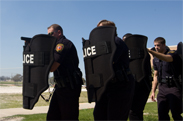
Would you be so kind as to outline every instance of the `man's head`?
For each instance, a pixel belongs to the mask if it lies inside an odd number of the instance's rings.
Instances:
[[[166,52],[166,47],[165,43],[166,43],[165,39],[162,37],[157,37],[154,41],[154,45],[157,52],[164,53]]]
[[[126,33],[122,38],[122,39],[124,42],[126,38],[132,35],[131,33]]]
[[[102,26],[114,26],[115,28],[115,23],[111,21],[105,20],[101,20],[97,25],[97,27]]]
[[[62,38],[63,34],[63,30],[61,26],[57,24],[53,24],[47,28],[48,30],[48,35],[56,37],[58,39],[60,39],[61,36]]]

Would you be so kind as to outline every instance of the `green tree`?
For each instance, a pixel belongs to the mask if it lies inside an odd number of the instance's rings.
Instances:
[[[18,82],[23,80],[23,76],[21,74],[17,74],[11,78],[13,81]]]

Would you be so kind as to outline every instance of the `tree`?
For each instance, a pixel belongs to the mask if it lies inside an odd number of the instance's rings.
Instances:
[[[0,80],[5,81],[10,79],[10,77],[0,76]]]
[[[14,82],[22,81],[23,77],[21,74],[16,74],[16,75],[12,77],[12,80],[16,81]]]

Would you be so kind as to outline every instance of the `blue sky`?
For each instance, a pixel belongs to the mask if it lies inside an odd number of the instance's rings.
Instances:
[[[82,37],[88,39],[91,31],[97,24],[100,20],[105,19],[115,22],[117,29],[118,36],[121,37],[126,33],[139,34],[147,36],[148,37],[147,48],[153,47],[153,42],[155,38],[160,36],[165,38],[167,46],[175,45],[179,42],[183,40],[183,24],[182,20],[183,16],[183,4],[182,0],[160,0],[162,1],[154,0],[149,1],[145,0],[141,1],[137,0],[136,1],[132,0],[84,0],[39,0],[0,0],[0,76],[13,76],[16,74],[22,74],[23,68],[22,59],[23,48],[24,42],[20,38],[21,36],[28,37],[32,37],[38,34],[47,34],[47,27],[54,23],[60,24],[64,31],[64,35],[74,43],[77,49],[80,62],[79,66],[85,77],[82,47]]]

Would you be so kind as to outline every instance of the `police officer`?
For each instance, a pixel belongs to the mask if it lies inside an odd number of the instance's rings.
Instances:
[[[74,44],[63,35],[63,31],[60,25],[56,24],[54,24],[48,27],[48,34],[57,38],[56,46],[54,52],[54,59],[55,61],[52,66],[50,72],[54,72],[54,76],[56,85],[55,86],[55,90],[50,103],[49,109],[47,115],[47,120],[78,120],[79,112],[79,99],[81,90],[82,78],[82,74],[78,66],[79,62],[77,52],[75,47]]]
[[[99,101],[96,101],[96,104],[94,108],[94,119],[97,120],[127,120],[129,112],[131,105],[131,101],[133,96],[134,86],[134,81],[133,77],[130,72],[129,67],[128,47],[126,45],[120,38],[116,36],[115,38],[115,42],[117,47],[117,49],[114,55],[113,62],[114,71],[116,72],[116,77],[109,82],[106,87],[106,89],[102,95]],[[117,77],[117,70],[120,71],[120,69],[123,70],[119,67],[123,67],[125,75],[126,74],[128,78],[126,81],[125,79],[121,80],[118,78]],[[103,20],[99,22],[97,26],[115,26],[114,22],[112,22],[107,20]]]
[[[181,78],[182,68],[182,61],[179,55],[174,51],[170,51],[166,49],[165,40],[163,37],[157,37],[154,41],[155,48],[157,52],[156,52],[152,50],[147,50],[156,57],[153,59],[154,73],[154,79],[152,87],[152,92],[151,97],[152,101],[156,101],[155,98],[155,91],[157,87],[157,86],[159,82],[159,91],[157,96],[158,108],[158,114],[159,120],[170,120],[170,118],[168,114],[170,109],[174,120],[182,120],[181,114],[182,112],[182,101],[181,103],[182,98],[182,94],[180,86],[182,82]]]
[[[130,121],[134,120],[143,121],[143,111],[151,90],[152,82],[152,78],[148,77],[151,76],[151,71],[150,60],[150,56],[148,53],[145,61],[148,61],[149,63],[146,62],[146,66],[144,68],[145,71],[148,72],[149,75],[145,75],[143,79],[140,79],[142,80],[138,82],[135,78],[135,87],[133,99],[132,104],[129,115],[129,119]],[[123,40],[125,43],[126,38],[130,36],[132,36],[132,34],[130,33],[128,33],[123,36]],[[131,66],[132,73],[133,73],[133,69],[138,69],[136,68],[132,68],[135,66]],[[131,61],[135,61],[134,59]],[[141,69],[138,70],[141,71]]]

